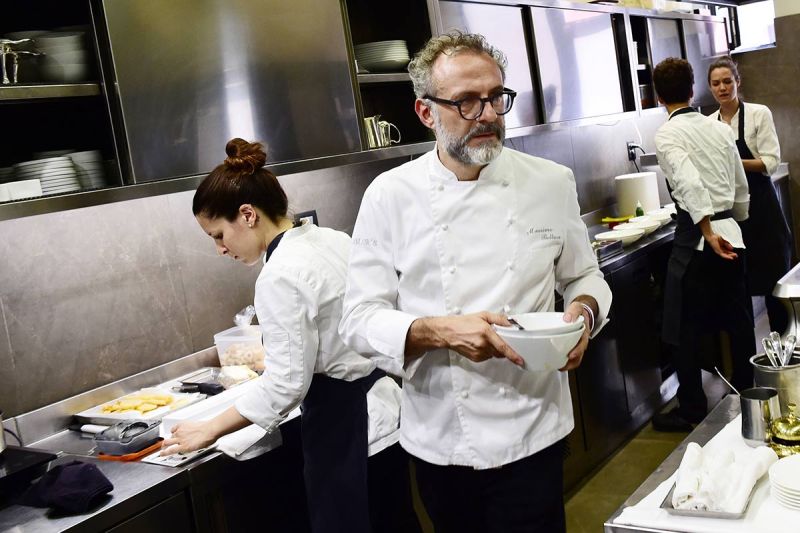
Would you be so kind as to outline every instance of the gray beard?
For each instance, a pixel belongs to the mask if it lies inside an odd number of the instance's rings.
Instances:
[[[491,123],[478,123],[464,136],[460,138],[448,131],[441,123],[438,113],[434,113],[434,126],[437,142],[452,158],[464,165],[485,165],[490,163],[500,155],[505,137],[504,125],[498,121]],[[476,147],[469,146],[468,143],[474,136],[492,132],[499,138]]]

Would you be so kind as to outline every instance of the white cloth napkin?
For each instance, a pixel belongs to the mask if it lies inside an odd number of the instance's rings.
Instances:
[[[278,447],[282,444],[282,439],[279,430],[274,431],[270,434],[267,434],[266,430],[255,424],[251,425],[224,436],[217,440],[217,444],[218,450],[235,459],[240,460],[245,460],[254,457]],[[288,421],[300,415],[299,407],[291,412],[284,421]]]
[[[800,512],[784,507],[770,496],[770,488],[768,476],[762,476],[755,485],[750,503],[742,519],[726,519],[679,516],[670,514],[659,507],[676,481],[677,471],[636,505],[628,507],[614,520],[614,524],[627,525],[658,530],[699,533],[797,533],[800,529]],[[771,450],[759,448],[755,450],[750,449],[741,437],[741,416],[737,416],[702,448],[706,454],[713,455],[727,449],[735,455],[746,453],[753,453],[754,463],[765,460]],[[748,476],[754,475],[762,466],[754,465],[751,470],[743,469],[741,481],[732,482],[730,486],[736,492],[742,491]]]

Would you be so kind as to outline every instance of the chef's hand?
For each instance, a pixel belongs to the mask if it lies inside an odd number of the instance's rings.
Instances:
[[[592,318],[577,301],[573,301],[566,309],[563,317],[565,322],[574,322],[579,316],[584,315],[584,331],[575,347],[568,353],[568,360],[564,367],[561,368],[560,371],[567,371],[577,368],[581,363],[589,342],[590,328],[590,322]]]
[[[406,361],[412,359],[431,349],[444,348],[453,350],[472,361],[479,362],[494,358],[506,358],[520,366],[524,366],[524,361],[495,331],[491,324],[511,326],[506,317],[500,314],[485,311],[468,315],[420,318],[413,322],[408,334],[406,344]]]
[[[711,246],[715,253],[724,259],[729,260],[734,260],[739,256],[732,250],[734,250],[733,246],[719,234],[714,233],[708,237],[705,237],[707,242]]]
[[[167,456],[176,453],[186,453],[207,447],[212,444],[217,440],[211,429],[209,422],[187,421],[174,426],[172,430],[172,436],[164,440],[162,444],[161,456]]]

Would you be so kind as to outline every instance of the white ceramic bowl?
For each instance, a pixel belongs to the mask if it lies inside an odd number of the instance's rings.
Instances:
[[[672,221],[671,213],[674,211],[666,208],[661,208],[661,209],[649,211],[646,215],[649,217],[660,222],[662,226],[667,224]]]
[[[564,334],[570,332],[583,328],[583,315],[579,316],[575,322],[570,323],[563,320],[563,312],[534,312],[511,315],[512,318],[525,328],[523,332],[533,336]]]
[[[650,221],[634,222],[630,222],[619,224],[614,227],[614,230],[617,231],[625,229],[641,229],[645,231],[644,235],[647,235],[653,232],[657,229],[661,227],[661,223],[656,220],[652,220]]]
[[[623,246],[627,246],[642,237],[645,233],[643,229],[621,229],[619,230],[615,229],[611,231],[600,233],[594,236],[597,241],[622,241]]]
[[[574,331],[558,335],[549,335],[536,336],[517,329],[494,326],[501,338],[522,357],[525,362],[525,369],[534,372],[543,372],[556,371],[564,366],[568,359],[568,354],[578,343],[583,333],[583,327]]]

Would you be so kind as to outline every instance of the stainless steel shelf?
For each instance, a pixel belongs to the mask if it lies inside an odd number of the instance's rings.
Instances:
[[[187,191],[195,189],[206,175],[196,175],[96,190],[71,193],[50,197],[43,197],[9,202],[0,204],[0,221],[116,202]],[[278,176],[283,176],[326,168],[371,162],[389,159],[409,157],[427,152],[432,149],[435,143],[431,142],[415,143],[312,159],[273,164],[268,167]]]
[[[101,95],[101,86],[97,83],[77,83],[75,84],[52,84],[30,85],[0,85],[0,102],[5,101],[10,101],[60,98],[90,96]]]
[[[397,72],[399,73],[361,74],[357,76],[359,84],[383,83],[394,82],[399,82],[410,81],[410,75],[406,72]]]

